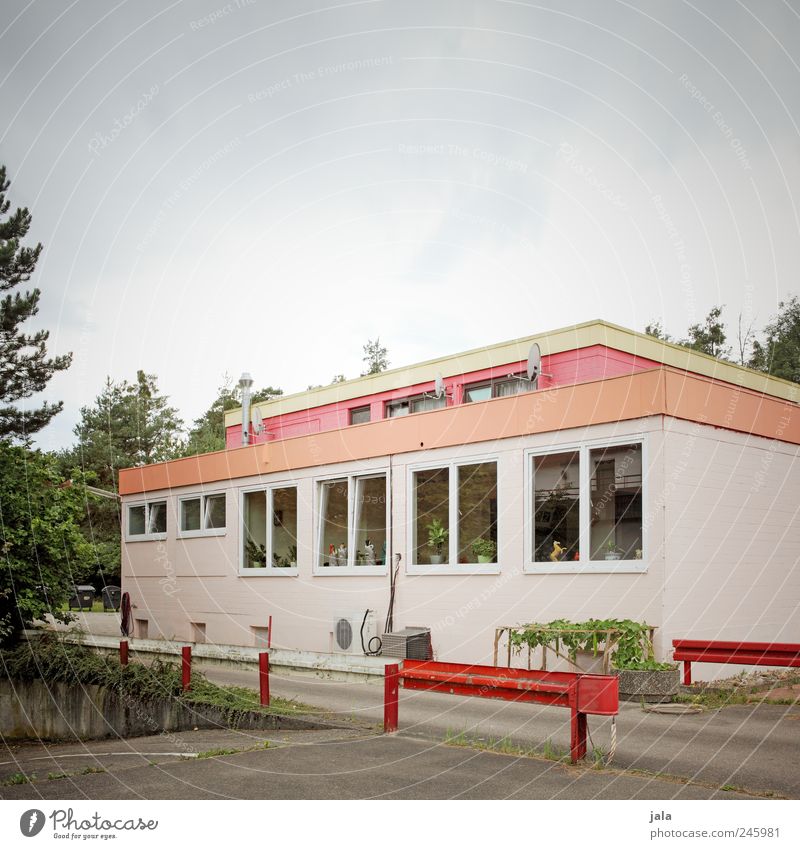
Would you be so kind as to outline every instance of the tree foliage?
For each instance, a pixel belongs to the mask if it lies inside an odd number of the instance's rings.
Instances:
[[[70,596],[73,582],[81,581],[93,567],[94,553],[78,527],[89,496],[79,476],[71,483],[62,478],[55,457],[0,441],[0,544],[2,552],[2,566],[0,570],[0,643],[12,642],[21,630],[49,612],[63,619],[63,615],[56,612]]]
[[[241,393],[238,385],[233,385],[231,375],[225,374],[215,399],[205,413],[194,421],[182,453],[187,456],[225,449],[225,412],[241,407]],[[251,404],[272,399],[283,394],[282,389],[267,386],[251,394]]]
[[[721,318],[723,305],[713,307],[702,323],[694,324],[688,328],[688,337],[680,341],[681,345],[720,359],[727,359],[730,352],[730,347],[725,345],[727,339],[725,325]]]
[[[750,367],[764,371],[774,376],[800,383],[800,299],[794,295],[784,302],[780,302],[778,314],[765,326],[765,340],[763,344],[757,340],[753,343],[753,352],[749,363]]]
[[[384,371],[389,367],[388,352],[386,347],[381,346],[379,336],[374,341],[370,340],[363,346],[364,355],[363,359],[368,369],[360,375],[365,376],[379,373]]]
[[[20,244],[30,229],[31,215],[27,208],[18,208],[9,216],[10,202],[5,196],[10,184],[4,166],[0,166],[0,292],[5,293],[0,300],[0,439],[28,442],[31,436],[46,426],[63,407],[62,401],[51,405],[47,402],[31,410],[20,410],[15,403],[44,390],[54,373],[68,368],[72,358],[71,354],[48,358],[47,353],[48,330],[40,330],[29,333],[21,328],[24,324],[39,312],[40,289],[36,288],[29,291],[11,293],[12,289],[29,281],[43,247],[40,243],[31,249]]]

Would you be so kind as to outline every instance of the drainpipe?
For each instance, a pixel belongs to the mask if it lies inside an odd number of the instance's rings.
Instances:
[[[249,373],[245,372],[241,376],[238,384],[241,391],[242,405],[242,445],[247,446],[250,441],[250,408],[251,388],[254,382]]]

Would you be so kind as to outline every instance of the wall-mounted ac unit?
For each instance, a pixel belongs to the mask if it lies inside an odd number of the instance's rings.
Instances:
[[[377,624],[374,611],[369,611],[365,622],[364,617],[366,611],[361,611],[334,616],[333,625],[333,649],[334,653],[355,654],[363,654],[361,635],[361,630],[363,622],[363,646],[368,648],[370,640],[377,635]]]

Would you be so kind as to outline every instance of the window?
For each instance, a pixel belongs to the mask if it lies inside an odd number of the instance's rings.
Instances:
[[[629,560],[642,559],[643,550],[642,533],[642,448],[640,443],[591,450],[589,456],[591,480],[591,530],[590,551],[592,560]]]
[[[413,512],[411,549],[413,566],[467,566],[472,569],[477,564],[496,564],[498,538],[497,515],[497,464],[495,460],[452,463],[445,467],[412,470],[411,487]]]
[[[446,398],[444,395],[440,398],[433,396],[420,395],[386,403],[385,416],[388,418],[402,416],[412,413],[423,412],[443,408],[446,406]]]
[[[573,451],[534,458],[534,507],[533,530],[533,561],[538,562],[572,561],[579,557],[579,486],[580,482],[579,467],[579,452]]]
[[[371,418],[371,409],[369,405],[364,407],[356,408],[350,410],[350,424],[352,425],[366,423],[370,422]]]
[[[604,571],[617,569],[615,561],[621,561],[625,571],[639,571],[643,566],[634,566],[634,562],[644,560],[644,538],[642,520],[642,442],[595,446],[582,446],[565,451],[531,456],[532,496],[530,500],[530,563],[540,571],[548,563],[548,568],[563,571],[585,568]]]
[[[276,486],[265,489],[244,492],[242,496],[242,520],[243,524],[242,541],[242,571],[261,569],[266,570],[263,574],[297,574],[297,491],[295,486]]]
[[[533,388],[532,384],[528,381],[525,372],[468,385],[464,389],[464,403],[487,400],[494,398],[510,396],[529,391]]]
[[[205,535],[218,535],[225,532],[226,524],[226,494],[205,495],[180,499],[180,536]]]
[[[128,506],[128,539],[137,538],[142,540],[153,539],[164,539],[167,531],[167,501],[161,500]]]
[[[327,569],[372,568],[386,565],[388,545],[389,511],[387,492],[387,475],[382,473],[349,477],[319,482],[319,566]]]

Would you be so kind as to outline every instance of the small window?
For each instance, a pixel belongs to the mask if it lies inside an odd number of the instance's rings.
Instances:
[[[128,538],[151,539],[161,539],[166,533],[167,528],[166,507],[166,501],[155,501],[142,504],[130,505],[128,509]]]
[[[350,410],[350,424],[352,425],[366,423],[370,422],[371,418],[371,409],[369,405],[364,407],[356,408]]]
[[[535,387],[527,378],[525,374],[521,372],[507,376],[465,386],[464,393],[465,403],[488,400],[492,398],[506,397],[529,391]]]
[[[180,504],[180,527],[181,533],[188,534],[194,533],[201,534],[214,531],[224,531],[226,524],[226,498],[224,494],[214,494],[181,499]]]
[[[392,402],[386,404],[386,418],[405,416],[410,413],[410,405],[408,400],[403,400]]]
[[[351,476],[347,478],[320,482],[319,487],[320,510],[319,515],[319,565],[324,568],[357,567],[374,567],[386,565],[388,538],[387,476],[382,474]]]
[[[425,394],[386,403],[386,418],[408,415],[414,413],[423,412],[442,408],[446,406],[446,399],[444,395],[439,398],[432,396],[423,395]]]

